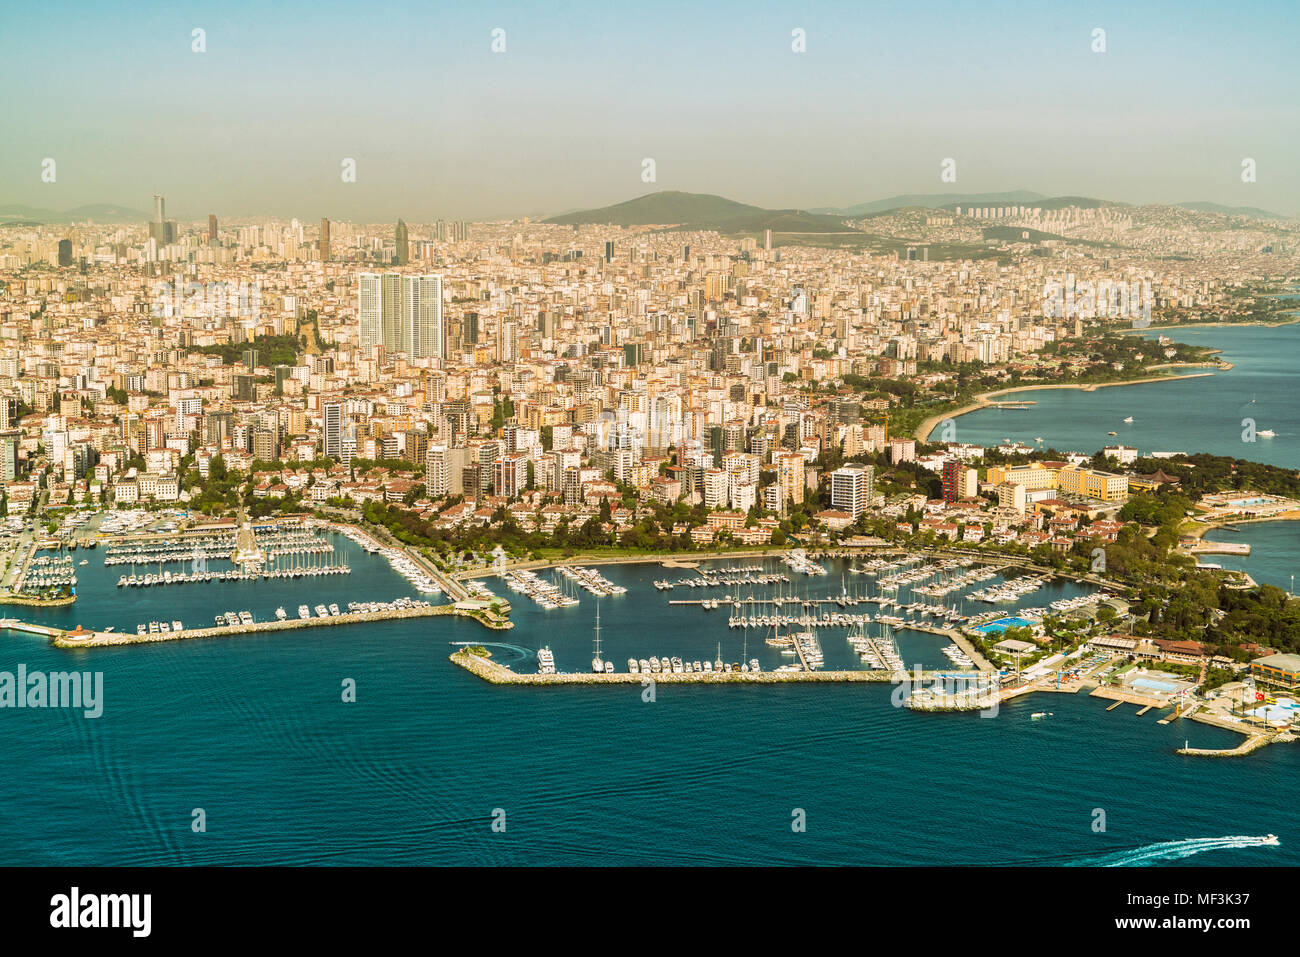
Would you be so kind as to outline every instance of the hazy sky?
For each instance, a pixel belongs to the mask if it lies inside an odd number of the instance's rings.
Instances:
[[[76,3],[51,1],[6,8],[0,28],[0,82],[4,103],[0,151],[0,201],[58,209],[105,201],[148,211],[152,192],[166,194],[169,214],[182,217],[273,215],[377,221],[541,215],[621,201],[661,188],[706,192],[773,207],[847,205],[907,192],[1032,190],[1136,202],[1210,201],[1300,213],[1300,20],[1294,2],[1012,2],[680,3],[676,2],[420,3]],[[940,163],[957,160],[957,184],[940,182]],[[357,183],[340,181],[344,157],[357,160]],[[1257,162],[1257,183],[1241,183],[1241,161]],[[41,183],[41,161],[57,162],[57,182]],[[206,53],[191,52],[192,29],[206,30]],[[493,28],[506,30],[506,52],[491,52]],[[806,30],[806,53],[791,52],[793,29]],[[1106,29],[1106,53],[1091,52],[1095,27]],[[656,183],[640,179],[645,157],[656,160]]]

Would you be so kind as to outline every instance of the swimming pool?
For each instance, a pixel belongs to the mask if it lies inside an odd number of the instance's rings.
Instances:
[[[985,624],[975,629],[979,634],[985,634],[1000,633],[1011,627],[1026,627],[1031,625],[1031,622],[1022,618],[1013,616],[996,620]]]

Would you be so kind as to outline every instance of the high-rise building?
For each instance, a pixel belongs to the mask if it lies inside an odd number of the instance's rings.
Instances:
[[[72,244],[70,240],[66,239],[61,239],[58,243],[58,249],[57,253],[58,259],[58,265],[61,267],[71,266],[73,261]]]
[[[217,217],[213,214],[209,214],[208,221],[208,240],[210,244],[216,244],[218,236],[218,228]]]
[[[149,237],[154,240],[160,246],[172,243],[176,238],[176,232],[175,223],[165,220],[165,204],[164,197],[159,194],[154,194],[154,219],[149,225]]]
[[[851,513],[855,518],[865,510],[873,496],[874,468],[851,462],[831,472],[831,507]]]
[[[435,275],[423,275],[412,277],[404,277],[403,313],[402,318],[403,336],[407,341],[406,353],[415,358],[445,358],[445,329],[442,305],[442,277]]]
[[[323,411],[323,450],[326,457],[337,459],[342,457],[342,405],[338,402],[329,402],[324,404]]]
[[[0,482],[6,483],[16,480],[18,476],[18,459],[17,455],[22,436],[22,430],[0,431]]]
[[[395,261],[397,265],[402,266],[409,264],[409,244],[407,227],[403,220],[399,218],[395,228],[395,238],[396,250]]]
[[[604,256],[606,264],[612,262],[615,245],[612,241],[607,241],[605,244],[605,251]]]
[[[326,218],[322,218],[320,229],[320,259],[325,262],[329,262],[331,257],[330,238],[330,221]]]
[[[775,457],[777,469],[777,485],[780,490],[780,500],[785,507],[802,503],[804,499],[805,475],[805,459],[800,453],[781,453]]]
[[[432,499],[449,494],[450,487],[450,459],[447,446],[430,444],[427,450],[425,460],[425,477],[426,495]]]
[[[445,325],[442,306],[442,278],[436,275],[404,276],[394,273],[377,274],[363,273],[358,276],[358,315],[360,348],[367,353],[377,345],[383,345],[385,352],[401,352],[412,358],[445,358]]]
[[[957,460],[951,459],[944,462],[942,468],[942,478],[943,498],[945,503],[950,504],[956,503],[961,497],[960,481],[963,465]]]
[[[382,317],[382,284],[380,275],[369,273],[361,273],[358,278],[358,301],[359,345],[362,351],[369,354],[374,346],[382,344],[383,340]]]

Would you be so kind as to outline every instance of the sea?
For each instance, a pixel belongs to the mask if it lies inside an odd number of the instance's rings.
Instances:
[[[1239,735],[1190,722],[1158,725],[1157,714],[1073,694],[1038,694],[1007,703],[996,716],[916,713],[894,705],[890,684],[658,685],[653,696],[637,685],[518,687],[488,685],[447,660],[457,642],[479,643],[520,672],[536,670],[536,650],[549,645],[561,670],[589,670],[598,608],[603,655],[625,671],[627,656],[758,657],[766,670],[784,661],[758,631],[727,627],[730,611],[669,602],[705,596],[701,589],[655,590],[654,581],[691,576],[692,571],[642,564],[599,567],[625,594],[598,598],[582,591],[577,606],[546,610],[491,577],[484,583],[513,602],[514,630],[491,633],[469,619],[428,618],[73,651],[12,631],[0,632],[0,671],[81,669],[103,672],[103,716],[62,709],[0,709],[0,746],[8,780],[0,810],[0,841],[7,863],[25,865],[769,865],[1247,865],[1300,863],[1300,813],[1289,792],[1300,771],[1300,746],[1276,745],[1235,761],[1178,756],[1180,746],[1232,747]],[[335,545],[354,572],[330,578],[118,589],[119,567],[103,567],[103,552],[77,552],[78,602],[67,608],[5,611],[49,623],[127,629],[156,618],[206,624],[220,611],[249,609],[260,621],[304,603],[387,600],[413,591],[386,562],[337,535]],[[870,582],[827,560],[828,574],[775,586],[787,597],[870,593]],[[944,668],[940,636],[903,631],[896,637],[907,662]],[[845,629],[819,632],[829,668],[846,659]],[[1005,608],[1013,610],[1078,593],[1075,585],[1058,583]]]
[[[998,401],[1027,400],[1036,404],[1021,410],[986,408],[954,418],[957,442],[988,445],[1010,439],[1047,448],[1090,455],[1109,445],[1121,444],[1137,448],[1140,455],[1163,452],[1204,452],[1300,469],[1300,404],[1296,400],[1296,365],[1300,352],[1300,323],[1280,326],[1186,327],[1141,333],[1150,337],[1164,335],[1173,340],[1218,349],[1233,369],[1197,378],[1100,388],[1088,393],[1077,389],[1030,390],[998,396]],[[1187,368],[1181,374],[1193,374],[1209,370]],[[1274,431],[1275,437],[1258,436],[1259,431]]]

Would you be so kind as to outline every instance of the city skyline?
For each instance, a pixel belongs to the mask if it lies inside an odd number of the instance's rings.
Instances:
[[[0,156],[3,202],[63,210],[161,193],[174,196],[179,217],[267,215],[359,219],[491,219],[544,216],[621,201],[660,189],[713,193],[772,208],[844,206],[904,192],[1027,190],[1135,203],[1213,202],[1300,212],[1300,186],[1285,174],[1296,151],[1297,76],[1287,65],[1297,28],[1281,18],[1269,32],[1218,4],[1132,8],[1102,3],[1085,12],[1045,11],[1014,4],[976,13],[948,1],[917,9],[862,10],[845,5],[803,12],[772,4],[628,12],[575,4],[541,15],[505,4],[472,13],[396,6],[383,33],[340,7],[284,7],[268,14],[238,3],[221,16],[144,6],[127,18],[111,18],[78,3],[10,16],[19,45],[0,38],[0,72],[13,94],[8,148]],[[96,37],[52,75],[36,53]],[[438,68],[413,73],[405,67],[411,56],[431,56]],[[940,180],[943,160],[955,159],[956,182]],[[341,163],[355,160],[355,182],[342,182]],[[1256,181],[1242,182],[1244,159],[1255,160]],[[47,158],[58,166],[53,183],[41,179]],[[359,64],[367,66],[370,84],[352,80]],[[654,181],[643,180],[644,160],[654,159]],[[1096,29],[1104,30],[1105,52],[1094,52]]]

